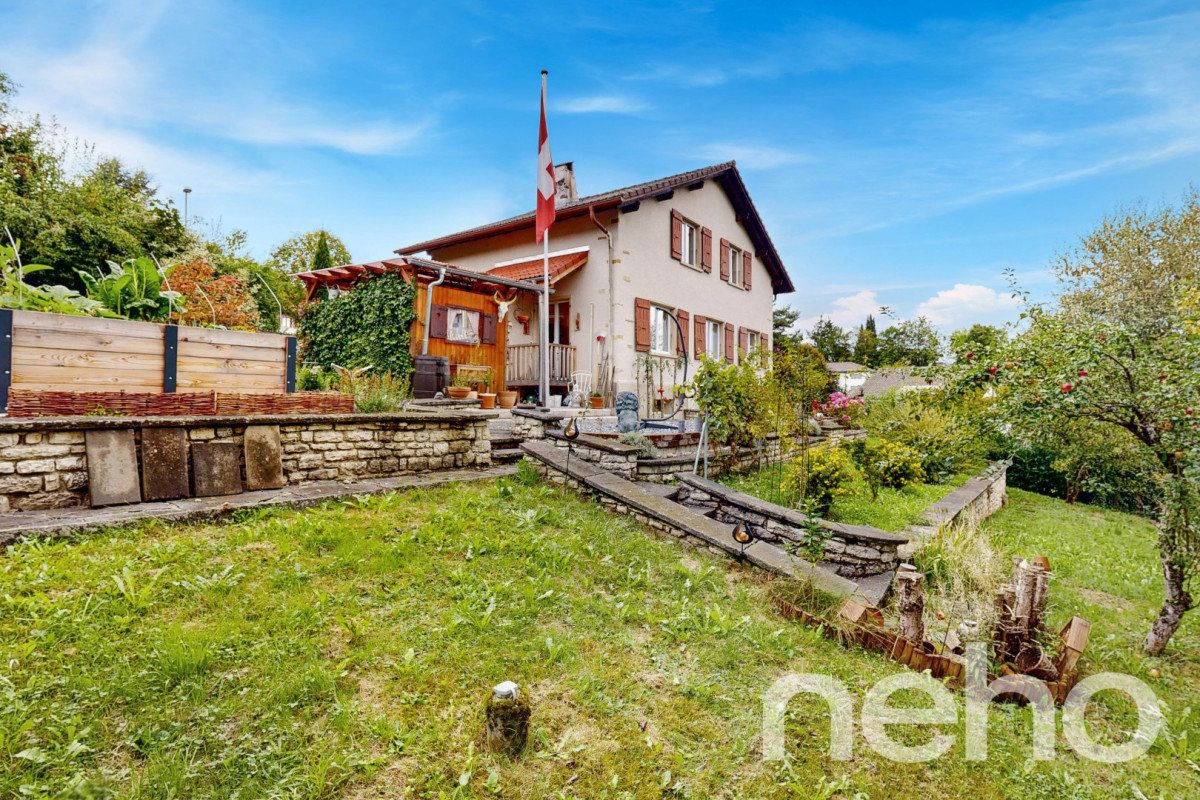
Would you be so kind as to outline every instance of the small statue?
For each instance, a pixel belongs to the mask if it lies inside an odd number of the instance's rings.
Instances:
[[[639,402],[636,394],[631,391],[620,391],[615,398],[615,407],[617,414],[617,424],[619,433],[629,433],[637,430],[639,426],[638,412]]]

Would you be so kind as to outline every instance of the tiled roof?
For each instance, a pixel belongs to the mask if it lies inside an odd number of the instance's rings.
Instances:
[[[923,389],[941,387],[945,381],[925,368],[896,367],[877,370],[869,375],[861,388],[862,395],[869,397],[880,395],[895,389]]]
[[[866,370],[866,367],[855,362],[843,361],[833,361],[826,364],[827,368],[834,373],[843,373],[858,372]]]
[[[628,207],[643,200],[709,179],[719,180],[732,199],[742,221],[749,232],[759,258],[769,271],[774,291],[778,294],[794,291],[794,287],[765,228],[733,160],[714,165],[579,198],[574,202],[558,205],[555,216],[559,220],[585,214],[592,208]],[[395,252],[401,255],[427,252],[532,226],[535,214],[531,211],[523,214],[399,248]]]
[[[543,258],[539,256],[520,262],[490,269],[486,274],[513,280],[526,280],[540,282],[543,274]],[[549,277],[552,284],[586,264],[588,257],[587,251],[553,256],[549,258]]]

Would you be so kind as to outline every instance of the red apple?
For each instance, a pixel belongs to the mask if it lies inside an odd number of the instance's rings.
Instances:
[[[1087,370],[1079,370],[1078,372],[1078,376],[1081,377],[1087,377],[1089,374]]]
[[[994,365],[990,367],[989,368],[989,373],[993,375],[996,374],[999,368],[999,367]]]
[[[969,360],[973,359],[975,354],[974,351],[968,351],[965,356],[966,359]]]
[[[1068,393],[1072,391],[1075,387],[1070,383],[1063,383],[1059,390],[1063,393]]]

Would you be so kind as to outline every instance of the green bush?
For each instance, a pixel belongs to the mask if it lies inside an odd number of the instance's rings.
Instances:
[[[957,407],[939,393],[930,391],[910,391],[906,392],[891,392],[869,401],[863,423],[870,437],[902,444],[914,451],[920,459],[924,481],[936,484],[982,459],[988,441],[981,435],[979,415],[975,411]]]
[[[183,305],[181,293],[163,289],[163,277],[154,261],[147,256],[127,260],[119,264],[108,260],[108,273],[97,270],[97,276],[79,269],[78,273],[85,286],[88,297],[103,304],[108,309],[118,316],[133,320],[159,321],[167,319],[172,310],[181,311]]]
[[[344,381],[343,390],[349,390],[354,394],[356,411],[364,413],[377,413],[404,410],[411,396],[411,381],[408,375],[395,375],[391,373],[369,374],[355,376],[351,381]]]
[[[330,391],[336,389],[338,382],[338,376],[317,366],[302,365],[297,372],[296,382],[298,391]]]
[[[816,514],[826,515],[836,498],[850,493],[852,483],[856,477],[856,470],[848,453],[842,448],[834,446],[822,446],[811,450],[793,461],[784,480],[784,492],[800,499],[800,504]]]
[[[353,289],[334,298],[318,302],[308,307],[299,323],[299,338],[303,341],[303,359],[324,366],[336,364],[348,368],[370,367],[374,374],[389,373],[398,376],[411,375],[410,328],[416,317],[413,306],[415,290],[398,275],[386,274],[359,282]]]
[[[848,447],[851,457],[861,471],[875,498],[879,487],[899,488],[923,482],[926,472],[918,453],[902,443],[879,439],[861,439],[854,442]]]

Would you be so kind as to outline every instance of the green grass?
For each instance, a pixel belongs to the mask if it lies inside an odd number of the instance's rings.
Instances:
[[[890,532],[900,531],[920,521],[923,510],[966,482],[973,474],[965,472],[952,476],[939,484],[917,484],[899,489],[881,488],[877,499],[872,499],[869,488],[860,477],[851,484],[851,493],[837,498],[827,517],[848,524],[868,525]],[[773,465],[755,471],[739,474],[725,474],[720,481],[738,490],[769,501],[788,506],[794,505],[796,498],[780,490],[781,466]]]
[[[771,611],[771,584],[759,573],[665,540],[566,492],[501,481],[335,503],[304,511],[264,511],[224,523],[140,526],[66,542],[21,544],[0,557],[0,797],[273,798],[675,798],[956,797],[989,798],[1132,797],[1132,782],[1149,798],[1198,795],[1196,743],[1200,733],[1181,711],[1199,691],[1196,621],[1190,619],[1166,659],[1130,655],[1157,600],[1152,529],[1144,520],[1021,494],[987,526],[1002,548],[1046,552],[1055,563],[1054,619],[1079,611],[1098,624],[1085,670],[1161,668],[1155,687],[1173,710],[1174,745],[1158,747],[1145,762],[1113,767],[1080,761],[1065,751],[1051,764],[1029,765],[1028,713],[1008,706],[992,709],[992,761],[967,764],[960,745],[931,764],[894,764],[870,753],[860,736],[852,763],[827,761],[824,703],[802,696],[790,705],[788,765],[764,765],[755,752],[763,688],[788,671],[828,673],[846,682],[854,696],[899,667],[875,655],[845,649]],[[509,677],[529,688],[535,705],[530,747],[513,762],[479,751],[483,701],[491,685]],[[1102,706],[1094,723],[1105,730],[1122,716]]]

